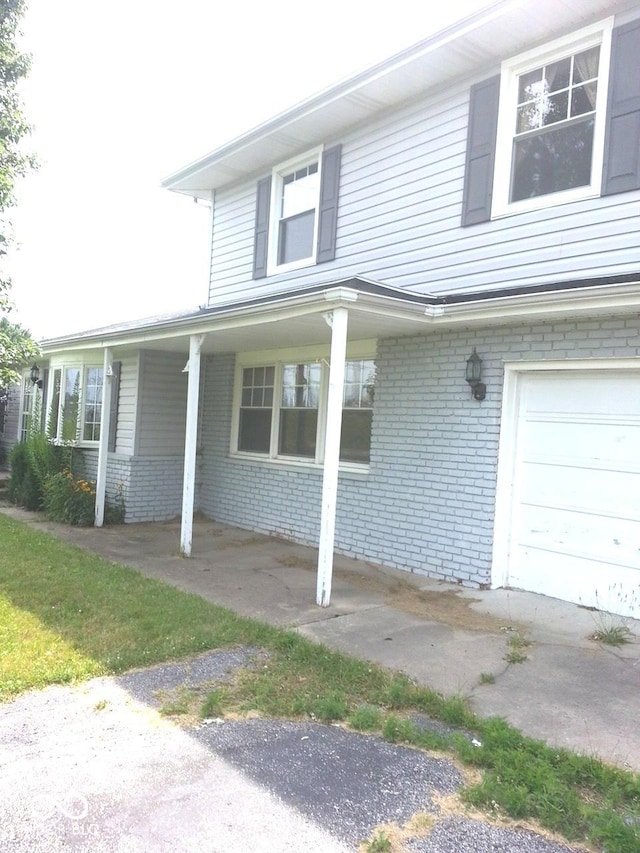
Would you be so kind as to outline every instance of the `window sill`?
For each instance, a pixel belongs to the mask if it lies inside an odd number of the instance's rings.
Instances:
[[[571,190],[550,194],[532,199],[527,199],[508,204],[496,204],[492,210],[491,220],[499,219],[523,213],[533,212],[576,202],[600,197],[600,192],[591,186],[579,189],[582,191]]]
[[[313,461],[300,458],[269,457],[260,454],[242,453],[231,453],[227,456],[230,460],[261,464],[266,467],[289,469],[297,471],[304,470],[312,472],[321,473],[324,468],[323,464]],[[339,466],[339,475],[368,476],[370,469],[370,465],[366,463],[341,462]]]
[[[267,277],[271,277],[276,275],[283,274],[316,265],[316,259],[314,255],[313,257],[302,259],[302,260],[276,266],[267,265]]]

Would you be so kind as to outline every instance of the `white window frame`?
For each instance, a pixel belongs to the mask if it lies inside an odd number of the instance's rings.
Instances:
[[[326,429],[326,418],[329,372],[329,347],[312,347],[241,353],[237,355],[234,383],[232,423],[229,452],[231,457],[281,465],[318,468],[322,468]],[[282,390],[282,367],[286,364],[300,364],[312,362],[321,363],[323,367],[320,388],[315,458],[280,455],[278,451],[280,411],[280,405]],[[238,450],[240,413],[242,393],[243,369],[251,367],[258,367],[275,365],[274,399],[272,410],[270,448],[268,453],[261,453]],[[371,340],[352,342],[347,348],[346,360],[376,359],[376,342]],[[340,461],[340,471],[368,472],[370,463]]]
[[[62,433],[63,424],[64,393],[66,372],[71,369],[76,369],[80,371],[78,410],[78,415],[75,432],[75,438],[69,442],[78,447],[95,448],[99,446],[99,440],[87,440],[83,438],[85,421],[86,393],[87,376],[90,369],[98,369],[102,372],[104,367],[102,363],[75,359],[62,362],[52,361],[49,367],[49,373],[51,388],[48,394],[46,418],[46,429],[48,433],[51,414],[50,402],[53,391],[53,386],[55,371],[61,370],[61,380],[60,397],[58,402],[57,423],[56,435],[51,440],[55,443],[63,443]],[[100,428],[102,428],[103,413],[101,410]]]
[[[280,164],[273,169],[270,199],[268,249],[267,275],[288,272],[316,264],[319,215],[320,191],[322,176],[322,159],[323,147],[321,146]],[[285,264],[278,264],[278,251],[280,218],[278,212],[278,207],[282,194],[284,177],[292,172],[317,162],[318,166],[318,195],[316,201],[314,227],[311,256]]]
[[[39,389],[32,381],[29,372],[24,372],[21,377],[20,400],[17,440],[21,442],[28,439],[31,427],[31,419],[33,412],[35,397]]]
[[[606,114],[613,21],[612,16],[598,23],[512,58],[502,63],[501,74],[492,206],[492,218],[569,203],[579,199],[599,197],[601,190]],[[518,77],[530,71],[600,44],[597,99],[595,114],[591,177],[590,184],[583,186],[509,203],[512,168],[513,145],[516,123],[516,108],[518,97]]]

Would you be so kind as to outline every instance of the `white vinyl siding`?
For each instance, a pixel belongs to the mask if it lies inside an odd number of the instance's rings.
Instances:
[[[140,359],[140,383],[138,425],[137,456],[170,456],[184,453],[187,386],[187,374],[182,372],[187,359],[186,354],[178,354],[146,351],[142,351]]]
[[[118,417],[116,435],[116,453],[133,454],[136,413],[138,367],[137,355],[133,354],[113,359],[121,361],[120,384],[118,406]]]
[[[639,192],[587,199],[464,228],[460,226],[470,85],[465,84],[381,118],[378,122],[357,129],[339,140],[322,140],[327,144],[342,142],[336,257],[332,262],[252,281],[252,265],[256,180],[216,192],[210,296],[213,305],[361,275],[391,286],[436,294],[527,285],[561,280],[636,272],[640,259],[640,248],[636,239]],[[500,70],[488,68],[483,78]]]

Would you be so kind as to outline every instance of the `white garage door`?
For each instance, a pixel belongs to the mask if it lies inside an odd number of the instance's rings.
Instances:
[[[625,615],[640,617],[640,370],[579,370],[519,374],[515,441],[511,443],[513,484],[507,563],[509,585]]]

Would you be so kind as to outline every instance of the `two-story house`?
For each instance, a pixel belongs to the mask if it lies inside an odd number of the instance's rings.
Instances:
[[[333,550],[473,587],[513,586],[630,615],[640,600],[640,4],[623,0],[509,0],[492,6],[273,118],[165,179],[165,188],[205,200],[211,205],[211,269],[208,305],[200,310],[44,341],[44,405],[51,435],[76,441],[98,483],[97,524],[101,524],[105,494],[124,484],[127,522],[182,517],[181,549],[189,554],[194,509],[218,521],[319,545],[318,602],[328,603]]]

